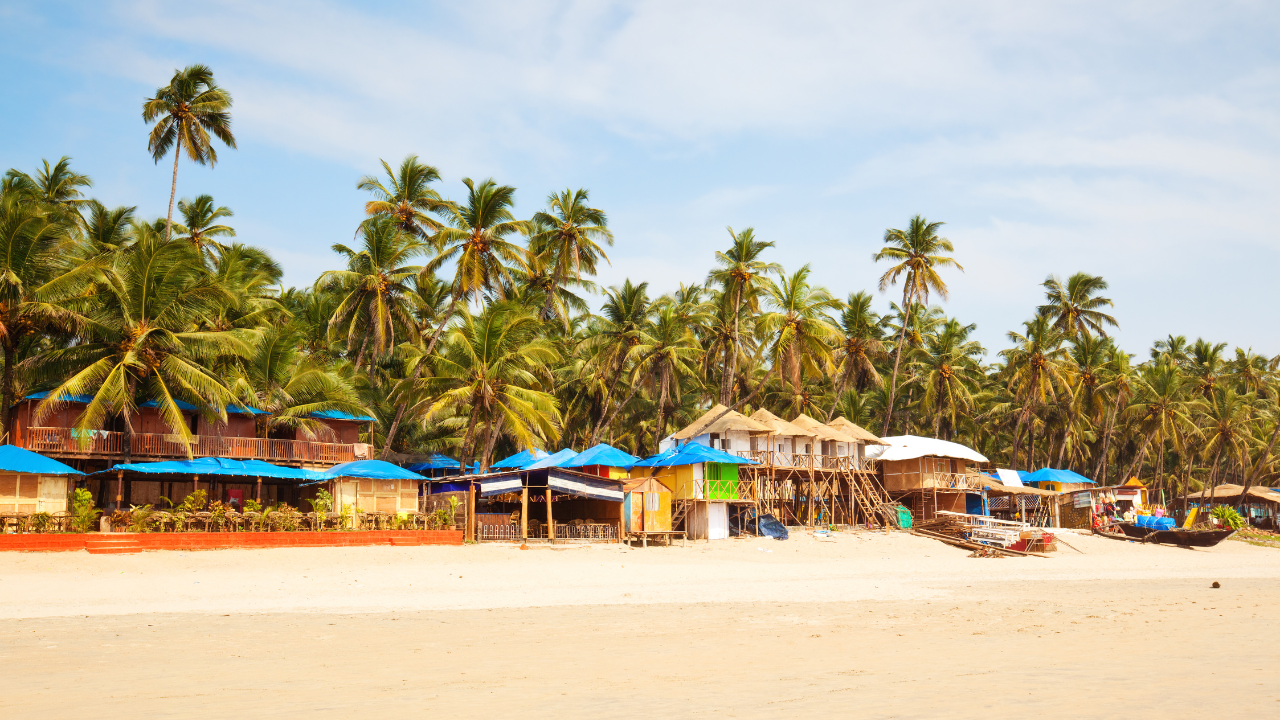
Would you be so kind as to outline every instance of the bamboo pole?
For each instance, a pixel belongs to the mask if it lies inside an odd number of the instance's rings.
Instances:
[[[117,471],[117,483],[116,506],[116,510],[118,511],[122,510],[123,496],[123,483],[124,471]]]
[[[554,543],[555,537],[555,529],[552,508],[552,497],[550,484],[548,479],[546,494],[547,523],[548,525],[548,539],[550,543]]]
[[[521,537],[522,541],[527,541],[528,537],[528,526],[529,494],[527,485],[522,487],[521,502]]]

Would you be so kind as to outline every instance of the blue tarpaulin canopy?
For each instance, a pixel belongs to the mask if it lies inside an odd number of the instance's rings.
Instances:
[[[325,410],[323,411],[317,411],[310,413],[310,417],[322,419],[330,419],[345,420],[365,422],[377,422],[376,418],[366,415],[355,415],[335,410]]]
[[[1041,482],[1053,482],[1073,484],[1085,483],[1090,484],[1096,484],[1096,482],[1070,470],[1062,470],[1047,468],[1043,468],[1023,477],[1024,483],[1035,483],[1037,487]]]
[[[397,480],[423,480],[428,479],[416,473],[383,460],[370,459],[344,463],[337,465],[322,473],[322,480],[330,480],[345,477]]]
[[[256,415],[269,415],[269,412],[250,407],[233,404],[229,404],[225,407],[229,413]],[[93,395],[69,395],[64,398],[64,402],[87,404],[92,403]],[[49,395],[51,391],[42,391],[25,395],[22,400],[43,399]],[[181,410],[196,411],[197,407],[183,400],[175,399],[175,403]],[[158,401],[151,400],[140,404],[140,407],[154,408],[158,406]]]
[[[490,466],[491,470],[510,469],[520,469],[524,468],[530,464],[549,457],[549,454],[543,450],[536,448],[531,448],[515,454],[495,463]]]
[[[12,445],[2,445],[0,449],[0,471],[28,474],[59,475],[80,475],[85,474],[60,462],[31,451]]]
[[[418,472],[425,470],[452,469],[461,469],[460,462],[442,454],[438,453],[432,453],[425,462],[411,464],[405,467],[411,471]]]
[[[601,443],[586,450],[569,460],[557,465],[563,468],[576,468],[592,466],[617,467],[629,469],[640,459],[605,443]]]
[[[636,463],[636,466],[647,467],[664,467],[692,465],[706,463],[736,464],[740,465],[757,463],[751,460],[716,449],[694,443],[687,443]]]
[[[577,453],[571,449],[565,448],[556,453],[548,456],[526,466],[521,469],[529,470],[556,467],[560,467],[561,464],[577,456]]]
[[[313,470],[284,467],[258,460],[236,460],[221,458],[206,457],[187,460],[117,464],[101,473],[124,471],[149,474],[229,476],[259,478],[271,478],[304,481],[313,481],[326,479],[323,472]]]

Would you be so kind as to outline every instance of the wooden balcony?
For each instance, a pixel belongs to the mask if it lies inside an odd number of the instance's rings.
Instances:
[[[189,451],[192,457],[216,457],[240,460],[252,459],[287,465],[330,465],[356,460],[354,445],[290,440],[213,436],[193,436]],[[22,445],[27,449],[56,457],[121,459],[123,452],[124,434],[119,432],[95,431],[80,431],[70,428],[48,427],[30,427]],[[187,446],[177,435],[142,433],[132,435],[130,455],[133,460],[188,458]]]
[[[859,458],[852,456],[837,456],[796,453],[787,453],[769,450],[759,451],[746,450],[735,453],[741,457],[754,461],[767,468],[872,473],[876,472],[876,460],[868,458]]]

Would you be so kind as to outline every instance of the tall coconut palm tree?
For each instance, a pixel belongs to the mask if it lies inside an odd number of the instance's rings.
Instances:
[[[1110,411],[1106,414],[1105,426],[1100,447],[1091,477],[1104,487],[1107,483],[1107,462],[1115,427],[1123,406],[1127,404],[1133,393],[1134,372],[1130,364],[1131,355],[1110,344],[1108,348],[1108,359],[1105,366],[1105,382],[1094,392],[1100,394],[1109,394],[1112,398]]]
[[[1034,427],[1029,425],[1036,411],[1070,391],[1066,370],[1067,353],[1062,344],[1063,334],[1053,327],[1045,316],[1040,315],[1024,323],[1025,333],[1009,332],[1008,337],[1015,347],[1001,352],[1006,362],[1005,369],[1010,393],[1022,407],[1014,433],[1011,463],[1016,466],[1023,428],[1027,426],[1032,436],[1027,457],[1027,470],[1034,470]]]
[[[647,336],[635,349],[643,359],[639,364],[648,375],[655,388],[657,411],[657,418],[654,428],[654,451],[665,436],[667,421],[687,386],[697,383],[697,358],[703,353],[696,337],[680,313],[680,306],[672,303],[661,303],[657,308],[648,327]]]
[[[1227,343],[1212,343],[1198,338],[1189,349],[1185,363],[1186,371],[1194,378],[1197,391],[1207,399],[1212,397],[1218,386],[1219,379],[1228,372],[1225,354]]]
[[[216,165],[217,155],[213,138],[234,149],[237,145],[231,127],[232,96],[216,83],[211,69],[203,65],[191,65],[180,71],[176,69],[168,85],[157,89],[154,97],[143,101],[143,121],[155,123],[149,135],[148,149],[157,164],[172,148],[174,152],[174,164],[165,233],[165,240],[172,238],[172,220],[179,158],[184,150],[191,161],[201,165]]]
[[[45,207],[55,220],[74,226],[82,224],[81,212],[94,201],[85,198],[83,190],[93,186],[89,176],[71,170],[71,157],[64,156],[51,166],[47,159],[42,161],[42,166],[33,176],[11,168],[5,175],[11,189],[28,194]]]
[[[952,267],[963,271],[963,267],[946,253],[954,252],[954,246],[949,239],[938,236],[937,231],[945,222],[928,222],[922,215],[914,215],[906,230],[892,228],[885,231],[884,246],[873,257],[874,261],[888,261],[895,264],[880,277],[879,286],[881,293],[904,276],[902,308],[908,313],[913,302],[927,305],[931,291],[946,300],[948,296],[948,289],[938,272],[939,268]],[[895,350],[895,358],[889,388],[889,397],[881,435],[887,435],[893,414],[897,387],[897,379],[908,320],[905,316]]]
[[[385,216],[393,220],[403,232],[413,235],[423,240],[429,240],[440,227],[440,223],[430,215],[444,213],[450,205],[429,185],[440,180],[439,172],[435,167],[421,163],[416,155],[410,154],[404,159],[397,170],[393,170],[385,160],[380,161],[387,177],[386,184],[377,176],[371,175],[363,177],[357,185],[358,189],[372,193],[375,198],[365,203],[365,213],[371,217]]]
[[[1116,320],[1098,309],[1114,305],[1110,299],[1095,295],[1107,289],[1108,283],[1100,276],[1094,276],[1079,272],[1072,275],[1064,285],[1056,276],[1050,275],[1044,282],[1047,304],[1037,307],[1037,312],[1053,319],[1055,328],[1073,338],[1091,332],[1106,337],[1104,326],[1118,327]]]
[[[781,277],[779,283],[769,282],[766,291],[770,304],[776,309],[764,315],[760,321],[762,329],[773,338],[771,353],[773,365],[780,381],[791,384],[793,393],[802,393],[804,375],[824,376],[831,363],[832,345],[841,337],[827,316],[828,312],[838,309],[839,302],[824,288],[809,283],[810,267],[806,264],[789,276]]]
[[[423,272],[433,274],[450,262],[455,263],[450,305],[442,317],[424,351],[424,355],[430,356],[446,326],[455,315],[459,300],[478,300],[487,292],[495,292],[501,298],[503,285],[512,286],[511,266],[527,270],[524,249],[509,240],[519,233],[530,234],[531,226],[528,222],[516,220],[513,214],[515,187],[499,185],[491,178],[476,184],[470,177],[462,180],[468,191],[467,201],[461,204],[452,203],[441,210],[450,223],[437,231],[436,242],[440,252],[423,267]],[[407,408],[401,403],[388,432],[383,457],[389,451]],[[411,382],[417,381],[424,366],[419,363]]]
[[[81,432],[100,428],[109,415],[121,417],[125,431],[124,454],[127,459],[131,451],[133,430],[131,419],[141,398],[155,400],[164,424],[190,448],[192,435],[178,401],[192,403],[208,416],[226,421],[225,405],[233,398],[223,381],[204,366],[222,359],[249,355],[250,348],[236,332],[191,330],[203,319],[234,299],[214,281],[190,244],[166,242],[149,226],[140,226],[137,242],[129,247],[93,290],[98,301],[87,315],[85,342],[45,353],[24,363],[35,378],[60,383],[36,406],[36,423],[74,394],[93,396],[73,426]]]
[[[1185,438],[1196,433],[1193,416],[1203,408],[1203,402],[1188,394],[1181,373],[1167,361],[1163,360],[1153,365],[1142,367],[1136,380],[1137,396],[1127,411],[1135,418],[1143,434],[1142,443],[1122,481],[1131,476],[1140,467],[1150,441],[1155,440],[1157,451],[1156,488],[1162,491],[1165,486],[1164,468],[1166,447],[1171,440],[1176,450],[1181,451]]]
[[[412,281],[422,267],[408,264],[414,257],[424,253],[428,247],[418,238],[405,232],[393,221],[383,216],[363,221],[358,236],[361,242],[358,250],[336,243],[331,248],[348,259],[348,269],[340,271],[326,271],[317,282],[318,286],[341,292],[342,297],[329,323],[331,337],[345,334],[347,351],[356,352],[355,367],[359,369],[387,355],[395,345],[397,331],[402,331],[410,340],[417,336],[411,313]]]
[[[884,351],[879,316],[871,310],[872,297],[867,293],[860,291],[850,295],[841,312],[838,324],[842,337],[837,348],[836,367],[836,382],[833,405],[827,416],[828,421],[834,419],[846,389],[851,382],[859,393],[871,386],[880,386],[883,382],[875,366],[875,361],[883,359]]]
[[[82,241],[74,244],[72,248],[77,258],[86,261],[116,252],[132,242],[132,229],[135,219],[136,208],[123,206],[111,209],[94,200],[86,207],[87,215],[82,232]]]
[[[1229,387],[1223,387],[1215,390],[1206,402],[1201,425],[1201,434],[1203,441],[1201,456],[1206,459],[1213,458],[1209,479],[1210,490],[1207,505],[1211,507],[1220,477],[1219,472],[1224,461],[1237,463],[1242,470],[1248,465],[1249,449],[1252,439],[1250,431],[1255,401],[1252,396],[1239,394]]]
[[[537,212],[532,219],[532,224],[541,229],[530,237],[529,248],[531,254],[546,255],[553,270],[551,288],[542,307],[542,317],[548,320],[557,290],[572,271],[575,280],[580,280],[583,268],[590,274],[595,274],[598,260],[602,258],[608,263],[608,258],[599,242],[613,246],[614,237],[607,227],[607,215],[601,210],[589,206],[589,192],[585,188],[574,191],[566,190],[548,195],[548,210]]]
[[[737,378],[739,357],[742,352],[740,318],[744,305],[753,313],[759,314],[758,298],[767,283],[766,273],[783,271],[778,263],[766,262],[760,259],[765,250],[774,247],[774,243],[756,239],[753,228],[747,228],[740,232],[735,232],[732,227],[727,227],[733,242],[728,251],[716,253],[715,260],[719,267],[711,271],[707,280],[721,285],[729,316],[732,320],[732,346],[725,349],[727,362],[721,372],[720,395],[719,404],[730,406],[733,400],[733,388]]]
[[[944,439],[949,439],[959,426],[961,413],[971,413],[974,407],[973,395],[981,383],[982,371],[979,359],[985,351],[977,341],[969,340],[969,335],[976,329],[976,325],[962,325],[952,318],[947,321],[940,331],[926,340],[924,349],[916,363],[915,373],[917,381],[922,387],[921,408],[925,415],[934,415],[933,432],[935,437],[940,436],[946,422]]]
[[[188,242],[199,250],[204,257],[214,248],[220,247],[217,238],[236,237],[235,229],[217,221],[234,216],[232,210],[224,206],[216,206],[211,195],[206,194],[196,197],[194,201],[182,200],[178,201],[178,209],[184,221],[175,226],[179,239]]]
[[[588,445],[594,445],[612,413],[614,394],[620,381],[643,355],[639,348],[653,342],[648,333],[648,317],[652,302],[647,294],[648,283],[632,284],[628,278],[620,288],[611,288],[606,291],[606,299],[599,317],[595,319],[591,333],[580,346],[590,357],[596,380],[603,387],[599,414],[592,427]]]
[[[557,437],[560,415],[555,397],[540,388],[550,369],[560,358],[550,343],[538,337],[540,321],[519,306],[506,302],[494,302],[475,316],[463,309],[458,326],[450,335],[441,353],[432,359],[437,373],[426,380],[436,398],[428,410],[429,417],[448,412],[469,412],[470,417],[461,455],[464,465],[477,458],[482,472],[487,471],[498,432],[508,434],[524,447],[535,446],[538,440],[551,441]]]

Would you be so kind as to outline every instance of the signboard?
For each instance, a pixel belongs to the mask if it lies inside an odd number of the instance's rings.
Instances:
[[[1092,506],[1091,493],[1089,492],[1082,492],[1074,495],[1074,508],[1084,508]]]

